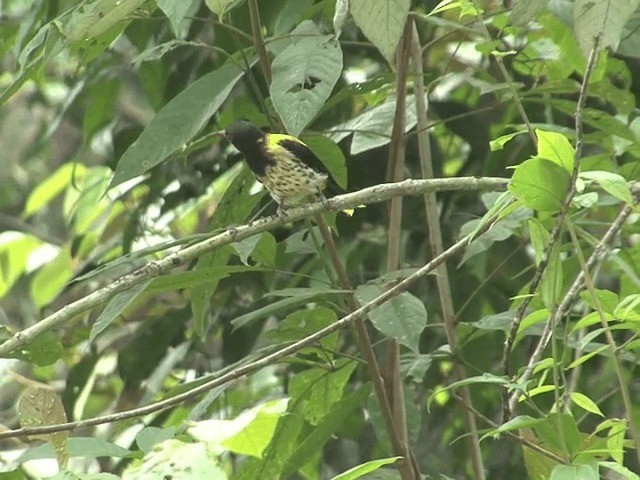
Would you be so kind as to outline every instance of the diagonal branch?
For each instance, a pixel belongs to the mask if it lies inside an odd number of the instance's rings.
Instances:
[[[32,435],[56,432],[120,421],[145,415],[170,408],[181,404],[211,390],[216,387],[226,384],[274,363],[307,347],[315,344],[321,339],[341,329],[357,319],[361,319],[371,311],[405,291],[417,281],[434,270],[441,263],[463,251],[468,245],[472,237],[468,236],[458,241],[437,257],[433,259],[418,270],[372,300],[334,323],[290,345],[217,377],[188,391],[146,406],[114,414],[78,421],[40,427],[22,428],[0,432],[0,439],[25,435]],[[484,225],[480,234],[492,227],[497,220],[493,218]]]
[[[568,310],[576,296],[584,285],[585,276],[606,253],[607,248],[620,230],[628,217],[634,211],[635,205],[627,205],[620,213],[595,248],[585,265],[585,267],[576,277],[573,283],[564,297],[558,306],[552,313],[546,325],[538,343],[523,373],[518,379],[519,383],[524,384],[530,379],[537,364],[540,360],[543,352],[551,338],[554,329],[560,319]],[[508,404],[508,411],[513,412],[516,404],[520,396],[520,392],[514,392],[509,399]]]

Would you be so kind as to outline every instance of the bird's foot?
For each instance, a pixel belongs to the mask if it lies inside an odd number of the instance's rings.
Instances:
[[[331,207],[328,200],[325,195],[321,192],[320,192],[318,196],[321,202],[326,209],[330,210],[331,208]]]

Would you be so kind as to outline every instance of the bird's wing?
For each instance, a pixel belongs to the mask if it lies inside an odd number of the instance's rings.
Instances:
[[[324,164],[308,146],[302,142],[289,136],[282,136],[285,137],[278,140],[278,144],[283,148],[290,152],[302,161],[302,162],[316,171],[326,174],[331,177],[330,172]]]

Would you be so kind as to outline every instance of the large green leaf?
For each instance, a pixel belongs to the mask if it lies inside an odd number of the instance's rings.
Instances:
[[[359,115],[331,129],[334,133],[330,133],[330,138],[336,142],[338,142],[352,133],[353,135],[350,152],[354,155],[388,144],[390,141],[396,107],[396,100],[391,100],[365,111]],[[407,97],[406,122],[405,131],[408,132],[416,125],[417,121],[415,106],[415,97],[411,95]]]
[[[338,432],[344,429],[346,425],[351,425],[352,417],[359,415],[359,410],[369,395],[370,391],[370,384],[366,384],[357,390],[346,395],[332,406],[330,414],[324,416],[320,423],[312,429],[309,432],[299,444],[297,448],[283,468],[283,477],[289,477],[294,472],[300,469],[303,465],[311,460],[317,452],[321,451],[329,439]]]
[[[96,337],[110,325],[138,295],[142,293],[153,280],[149,279],[128,290],[119,294],[112,298],[93,325],[90,332],[89,341],[94,341]]]
[[[200,130],[226,99],[234,86],[245,72],[235,63],[230,61],[220,68],[201,77],[177,95],[158,112],[136,140],[128,148],[120,159],[109,188],[142,174],[163,161],[180,148]]]
[[[365,35],[380,51],[387,60],[393,65],[395,52],[403,32],[410,6],[410,0],[351,0],[350,8],[353,18]]]
[[[78,8],[72,13],[69,21],[65,26],[65,32],[69,39],[73,41],[84,41],[99,36],[121,22],[127,22],[132,20],[134,11],[143,4],[146,0],[97,0],[92,2],[82,2]]]
[[[509,184],[509,189],[517,199],[529,208],[540,211],[555,212],[559,211],[566,195],[570,184],[570,175],[565,168],[549,160],[537,158],[527,160],[517,167]]]
[[[226,480],[227,476],[219,462],[217,454],[207,448],[205,443],[186,443],[172,439],[164,442],[157,446],[143,458],[142,463],[131,464],[122,474],[122,480],[156,480],[160,478],[170,478],[188,480],[206,479],[211,480]]]
[[[565,168],[568,172],[572,173],[574,162],[574,150],[566,136],[556,132],[547,131],[536,129],[536,134],[538,141],[538,156],[551,161]]]
[[[277,423],[286,410],[288,399],[273,400],[260,404],[242,413],[232,420],[211,419],[198,422],[189,428],[188,433],[198,440],[209,443],[212,447],[223,446],[230,451],[239,454],[260,458],[263,452],[270,442],[276,429]]]
[[[329,97],[342,71],[342,53],[339,43],[332,35],[306,37],[289,46],[277,55],[272,64],[272,71],[273,77],[270,90],[273,105],[281,118],[288,133],[297,136],[314,118]]]
[[[583,464],[581,465],[557,465],[552,469],[550,480],[598,480],[601,478],[598,472],[598,468],[588,464]]]
[[[344,388],[351,375],[357,366],[356,362],[343,359],[336,362],[334,372],[319,368],[305,370],[292,377],[289,383],[289,393],[293,402],[298,402],[297,409],[304,419],[312,425],[317,425],[332,410],[332,405],[342,398]]]
[[[427,313],[425,305],[417,298],[408,292],[404,292],[370,312],[369,317],[373,325],[381,332],[387,336],[395,339],[415,352],[419,353],[419,337],[427,322]],[[373,285],[361,285],[356,290],[356,296],[362,305],[383,294],[383,288]]]
[[[599,37],[599,49],[611,47],[616,48],[621,39],[623,29],[627,21],[640,4],[640,0],[576,0],[574,6],[574,30],[583,54],[588,57],[594,46],[595,39]]]

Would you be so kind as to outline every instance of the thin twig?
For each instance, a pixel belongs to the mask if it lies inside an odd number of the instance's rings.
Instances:
[[[258,54],[259,60],[265,81],[268,87],[271,83],[271,67],[264,40],[262,34],[259,10],[257,0],[249,0],[248,2],[253,40],[254,45]]]
[[[405,160],[405,146],[407,83],[410,57],[411,39],[411,23],[407,20],[402,38],[396,53],[396,101],[387,166],[386,181],[391,182],[404,180]],[[400,345],[396,339],[390,338],[388,344],[387,357],[383,372],[385,391],[394,421],[397,426],[400,439],[405,451],[400,454],[409,459],[413,466],[412,478],[421,479],[419,468],[415,459],[409,448],[407,421],[404,387],[400,365]],[[400,261],[400,250],[403,197],[393,197],[388,204],[387,265],[387,271],[398,270]]]
[[[434,270],[441,263],[463,251],[469,243],[471,237],[467,236],[455,243],[439,256],[433,259],[418,270],[393,286],[371,301],[332,324],[290,345],[222,375],[188,391],[146,406],[117,413],[89,419],[47,426],[16,429],[0,432],[0,439],[26,435],[34,435],[62,431],[108,423],[139,417],[179,405],[217,387],[238,379],[274,363],[307,347],[315,344],[321,339],[341,329],[357,319],[361,319],[371,311],[405,291],[417,281]],[[493,218],[484,226],[479,234],[490,229],[497,220]]]
[[[557,217],[555,224],[550,234],[539,264],[529,286],[529,294],[522,301],[517,311],[504,346],[502,362],[503,369],[506,375],[510,377],[510,357],[514,342],[522,320],[531,301],[536,293],[548,264],[551,251],[553,247],[559,240],[564,221],[577,188],[576,184],[582,155],[583,139],[583,112],[586,101],[589,82],[596,63],[599,43],[597,38],[588,61],[576,108],[575,120],[576,138],[576,144],[574,156],[574,163],[569,188]],[[505,390],[503,398],[503,421],[507,421],[513,414],[512,408],[516,404],[511,401],[507,401],[508,394]]]
[[[430,179],[434,177],[429,134],[424,128],[428,123],[423,77],[422,52],[415,23],[411,20],[413,31],[412,53],[417,121],[418,127],[421,131],[418,135],[419,157],[423,178]],[[446,264],[442,263],[436,270],[436,281],[438,289],[445,334],[450,347],[452,356],[455,360],[453,372],[457,382],[466,379],[466,372],[463,364],[457,360],[459,356],[459,341],[455,325],[456,318]],[[438,209],[435,193],[425,193],[424,199],[428,228],[428,235],[432,256],[438,256],[444,249]],[[468,442],[475,478],[479,480],[485,480],[485,472],[475,418],[469,410],[462,408],[465,430],[469,434]],[[471,405],[471,396],[467,386],[461,386],[460,394],[465,404]]]

